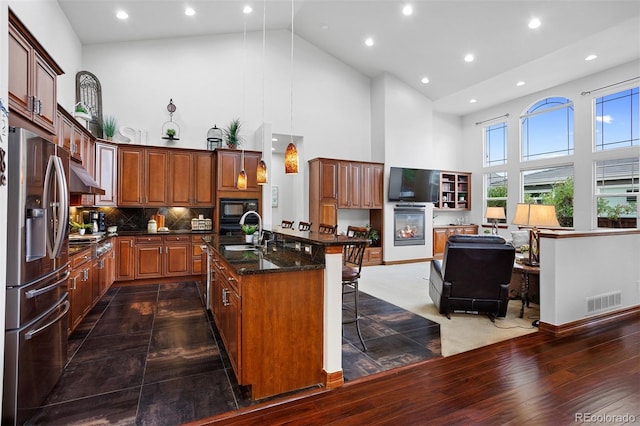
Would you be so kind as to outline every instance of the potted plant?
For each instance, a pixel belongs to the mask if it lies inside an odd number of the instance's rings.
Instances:
[[[372,245],[372,246],[376,246],[379,242],[380,238],[379,234],[377,230],[371,227],[368,223],[366,227],[370,230],[368,236],[371,241]]]
[[[107,140],[111,141],[115,133],[117,125],[117,122],[114,116],[106,116],[103,120],[103,132]]]
[[[83,224],[72,221],[71,220],[70,225],[72,230],[76,230],[80,235],[84,235],[86,231],[86,229],[92,228],[93,224]]]
[[[256,225],[252,225],[244,224],[240,226],[242,231],[245,235],[245,242],[249,243],[253,242],[253,234],[258,230],[258,226]]]
[[[87,121],[90,121],[92,118],[92,116],[87,108],[82,102],[78,102],[75,106],[74,115],[75,118],[80,119]]]
[[[242,125],[239,118],[234,118],[228,125],[224,132],[226,143],[229,148],[235,149],[242,143],[242,139],[239,133]]]
[[[165,133],[166,133],[167,137],[171,138],[172,139],[174,138],[176,134],[176,130],[172,128],[168,128],[170,129],[167,129]]]

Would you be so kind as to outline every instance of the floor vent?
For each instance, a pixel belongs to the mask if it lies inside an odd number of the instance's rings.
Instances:
[[[621,306],[621,291],[611,292],[612,293],[603,294],[587,298],[587,314],[591,314],[609,310]]]

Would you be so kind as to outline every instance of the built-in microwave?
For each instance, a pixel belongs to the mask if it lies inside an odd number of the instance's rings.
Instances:
[[[240,234],[240,227],[239,222],[242,215],[248,211],[254,211],[259,212],[259,199],[221,198],[219,208],[219,218],[220,228],[219,233],[223,235],[230,234]],[[256,215],[251,215],[246,219],[245,223],[250,224],[257,224],[258,222]]]

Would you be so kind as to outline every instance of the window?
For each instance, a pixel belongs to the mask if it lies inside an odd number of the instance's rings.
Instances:
[[[573,104],[569,99],[560,97],[552,97],[541,100],[534,105],[521,117],[522,135],[522,160],[525,161],[573,154],[574,150],[573,132],[574,124],[574,117]]]
[[[637,227],[639,180],[639,158],[618,159],[595,161],[595,168],[597,213],[597,227],[610,227],[633,228]]]
[[[632,89],[626,90],[602,97],[596,99],[596,115],[595,119],[596,135],[596,151],[600,151],[625,147],[638,146],[639,142],[639,131],[640,111],[639,88],[637,87]]]
[[[505,216],[508,217],[507,210],[507,197],[508,195],[507,190],[508,186],[507,184],[507,172],[497,172],[493,173],[485,173],[484,177],[485,183],[485,203],[486,201],[485,209],[486,211],[486,207],[503,207],[505,210]],[[506,223],[506,219],[500,219],[497,223]]]
[[[491,126],[484,127],[485,151],[485,166],[504,165],[507,161],[507,125],[505,121]]]
[[[573,205],[574,183],[573,178],[574,174],[573,165],[564,165],[566,166],[551,167],[540,169],[523,171],[523,191],[525,203],[532,203],[551,204],[555,205],[558,220],[561,226],[568,227],[573,227]]]

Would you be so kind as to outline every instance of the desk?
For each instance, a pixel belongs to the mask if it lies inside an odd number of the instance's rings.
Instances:
[[[513,272],[521,274],[521,280],[520,297],[522,301],[522,307],[520,313],[520,318],[523,318],[525,305],[526,304],[527,308],[529,307],[530,297],[529,299],[530,280],[530,276],[533,275],[539,276],[540,272],[539,266],[532,266],[521,263],[515,262],[514,261]]]

